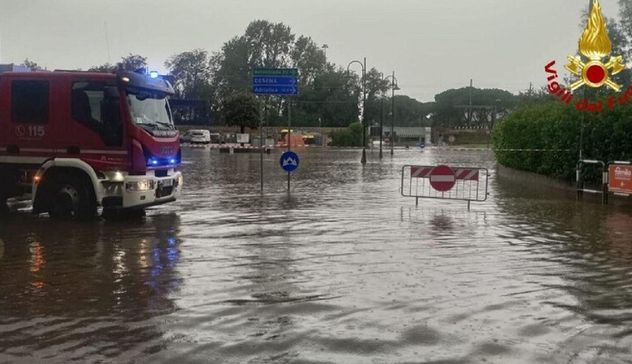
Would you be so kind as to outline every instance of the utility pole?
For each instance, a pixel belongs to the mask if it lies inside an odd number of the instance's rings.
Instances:
[[[395,73],[393,70],[392,75],[392,81],[391,88],[392,92],[391,103],[391,156],[395,155],[394,154],[394,147],[395,137],[394,132],[395,110],[395,101],[394,97],[395,89]]]
[[[383,157],[383,131],[384,111],[384,94],[383,94],[380,100],[382,101],[380,103],[381,107],[380,126],[379,130],[380,134],[379,157],[381,160]]]
[[[366,57],[364,57],[363,62],[363,105],[362,121],[363,131],[362,144],[363,148],[362,153],[361,164],[366,165],[366,95]]]
[[[473,85],[473,81],[471,78],[470,82],[469,93],[469,102],[468,121],[468,127],[471,126],[472,114],[472,95]]]

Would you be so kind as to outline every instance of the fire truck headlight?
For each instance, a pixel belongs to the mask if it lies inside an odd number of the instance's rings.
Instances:
[[[124,176],[122,172],[118,171],[115,171],[112,177],[112,181],[119,182],[125,181],[124,180]]]
[[[130,192],[143,192],[151,190],[155,189],[154,188],[154,181],[148,180],[138,180],[140,181],[127,182],[126,185],[126,190]]]
[[[153,79],[159,78],[157,77],[159,76],[157,71],[151,71],[150,73],[150,77]]]

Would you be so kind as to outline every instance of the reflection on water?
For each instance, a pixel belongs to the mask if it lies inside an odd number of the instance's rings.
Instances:
[[[443,150],[399,151],[379,164],[376,153],[370,153],[367,167],[360,166],[358,150],[310,150],[301,152],[301,169],[294,175],[291,197],[286,192],[286,177],[278,166],[278,155],[265,155],[265,195],[259,195],[259,155],[220,155],[201,149],[185,151],[186,190],[179,202],[151,210],[144,220],[113,223],[61,224],[20,214],[0,223],[0,361],[104,361],[260,363],[307,362],[504,362],[624,362],[632,359],[632,246],[632,208],[576,202],[572,195],[527,187],[492,176],[488,202],[472,205],[471,212],[463,202],[419,201],[401,198],[399,191],[401,165],[449,163],[494,168],[491,153],[451,152]]]
[[[180,255],[177,238],[179,219],[174,213],[147,218],[143,222],[111,224],[102,223],[80,224],[55,224],[51,221],[25,216],[14,216],[0,228],[4,243],[4,255],[0,259],[0,329],[2,333],[0,358],[27,359],[36,361],[65,358],[65,360],[90,358],[91,361],[125,358],[129,353],[152,352],[165,346],[161,326],[150,323],[153,318],[174,312],[176,307],[169,295],[178,291],[181,279],[175,271]]]

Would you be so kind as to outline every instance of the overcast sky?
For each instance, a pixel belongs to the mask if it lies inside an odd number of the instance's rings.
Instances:
[[[113,62],[130,53],[137,53],[147,57],[152,68],[164,70],[163,60],[176,53],[200,47],[215,52],[230,38],[243,32],[250,21],[260,19],[286,23],[295,33],[310,36],[318,43],[328,45],[327,55],[329,60],[346,67],[349,61],[366,57],[368,65],[386,73],[395,70],[402,92],[421,101],[431,101],[437,93],[447,89],[467,86],[471,77],[475,86],[485,88],[503,88],[515,93],[528,89],[530,81],[537,87],[545,84],[544,65],[553,59],[558,60],[558,69],[562,69],[567,55],[575,51],[581,31],[579,24],[581,10],[589,4],[586,0],[270,0],[0,0],[0,63],[20,63],[27,57],[50,69],[61,68],[86,68],[109,61]],[[618,12],[617,0],[601,0],[606,17],[616,17]]]

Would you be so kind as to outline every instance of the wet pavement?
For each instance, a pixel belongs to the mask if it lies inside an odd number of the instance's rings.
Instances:
[[[362,169],[359,150],[311,150],[301,152],[302,164],[294,178],[291,198],[285,193],[286,178],[278,166],[278,154],[267,155],[265,195],[259,195],[259,155],[220,155],[201,149],[185,150],[185,191],[178,202],[149,210],[146,219],[114,222],[60,223],[20,213],[0,222],[0,362],[45,362],[344,363],[491,362],[615,363],[632,361],[632,208],[576,202],[572,195],[533,188],[496,178],[491,152],[397,150],[393,160],[387,152],[381,164],[375,152],[369,154],[369,164]],[[419,207],[398,194],[402,164],[435,164],[444,162],[491,168],[489,201],[473,205],[470,212],[462,202],[422,201]]]

